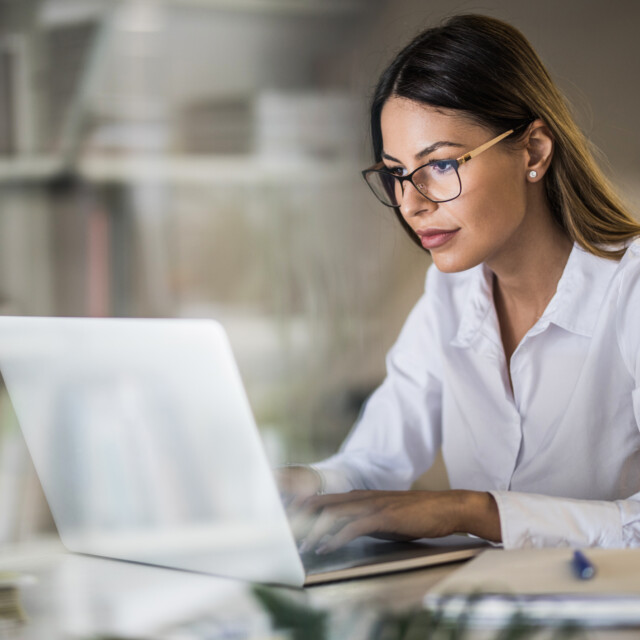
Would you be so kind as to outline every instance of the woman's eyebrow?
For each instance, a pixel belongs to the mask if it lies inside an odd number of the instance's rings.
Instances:
[[[453,147],[464,148],[464,145],[448,141],[439,141],[425,148],[415,155],[415,159],[421,159],[427,156],[436,150],[443,147]],[[381,154],[383,158],[397,162],[402,165],[401,161],[390,155],[383,150]]]

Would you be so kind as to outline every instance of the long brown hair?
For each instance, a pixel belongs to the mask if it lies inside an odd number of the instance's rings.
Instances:
[[[445,109],[454,110],[497,133],[511,129],[526,130],[525,124],[538,117],[546,123],[555,141],[553,158],[544,178],[547,199],[553,217],[571,239],[587,251],[596,255],[614,259],[621,258],[628,240],[640,235],[640,224],[634,220],[595,161],[589,143],[576,124],[563,97],[531,45],[517,29],[497,19],[479,15],[459,15],[449,19],[440,26],[422,32],[398,54],[380,77],[371,105],[371,129],[375,160],[380,161],[382,152],[381,111],[388,98],[397,96]],[[396,215],[414,242],[422,246],[396,207]]]

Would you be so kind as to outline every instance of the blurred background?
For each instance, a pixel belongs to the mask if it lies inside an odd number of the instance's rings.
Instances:
[[[574,107],[577,120],[601,152],[600,161],[634,211],[640,211],[640,46],[637,38],[640,4],[634,0],[562,0],[465,2],[421,0],[0,0],[0,314],[34,315],[217,318],[227,328],[272,463],[311,462],[334,452],[349,431],[364,400],[384,376],[384,357],[423,286],[429,258],[403,235],[389,210],[377,204],[358,173],[371,163],[366,107],[379,72],[415,33],[456,12],[479,12],[503,18],[525,32]],[[0,543],[26,539],[55,529],[5,391],[0,396]],[[440,463],[422,484],[436,489],[447,484]]]

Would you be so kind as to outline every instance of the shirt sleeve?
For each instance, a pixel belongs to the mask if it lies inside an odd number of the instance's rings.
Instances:
[[[431,466],[441,444],[441,410],[442,406],[441,361],[437,335],[437,319],[434,307],[434,287],[435,267],[428,270],[425,292],[409,315],[395,344],[386,357],[387,376],[383,382],[367,401],[351,433],[337,454],[312,466],[323,475],[326,493],[346,492],[353,489],[404,490],[409,488],[414,480]]]
[[[577,547],[600,547],[617,548],[627,546],[640,546],[640,493],[630,499],[614,502],[581,500],[551,497],[543,495],[504,491],[491,491],[499,510],[503,545],[505,549],[554,547],[562,546]],[[636,530],[636,543],[627,535]]]
[[[506,491],[491,491],[497,503],[500,515],[503,546],[508,549],[531,547],[560,546],[587,547],[640,547],[640,491],[624,500],[610,501],[597,501],[569,499]],[[630,247],[623,259],[625,263],[618,291],[616,326],[619,349],[628,370],[634,381],[634,387],[630,398],[635,416],[636,424],[640,426],[640,326],[637,321],[640,316],[640,245],[637,240]]]

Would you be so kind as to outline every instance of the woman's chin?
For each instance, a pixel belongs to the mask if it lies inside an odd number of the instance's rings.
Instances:
[[[465,271],[478,265],[483,260],[475,260],[470,256],[464,256],[451,252],[445,252],[431,251],[432,260],[438,270],[444,273],[455,273]]]

